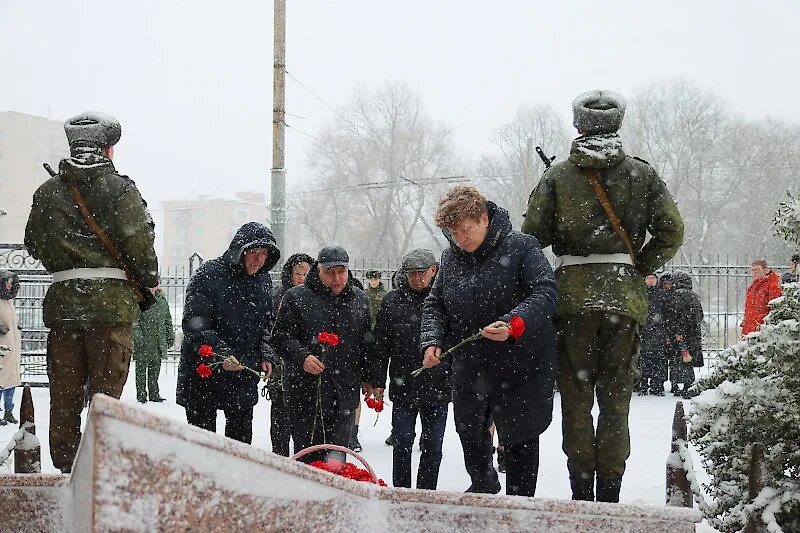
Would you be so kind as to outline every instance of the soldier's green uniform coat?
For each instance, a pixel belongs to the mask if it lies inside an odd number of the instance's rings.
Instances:
[[[373,289],[367,282],[364,291],[366,293],[372,324],[374,326],[380,304],[387,293],[382,281],[381,281],[377,288]]]
[[[157,303],[140,315],[133,327],[133,357],[135,361],[137,399],[142,400],[159,398],[158,377],[162,360],[166,357],[169,347],[173,344],[175,337],[169,306],[163,291],[159,290],[155,295]]]
[[[648,305],[643,276],[658,269],[678,251],[683,239],[683,223],[677,207],[663,182],[652,167],[644,161],[626,156],[620,145],[610,144],[611,150],[580,151],[580,141],[586,137],[574,141],[570,157],[547,170],[531,196],[522,232],[536,236],[543,248],[551,245],[556,256],[627,253],[626,245],[615,232],[586,175],[584,168],[597,169],[613,206],[636,250],[636,266],[604,264],[575,265],[556,270],[559,295],[559,317],[569,316],[584,310],[611,311],[631,318],[642,325],[646,322]],[[616,134],[592,136],[613,140]],[[644,245],[647,231],[653,238]]]
[[[635,266],[603,263],[565,266],[556,270],[559,301],[557,324],[559,335],[559,357],[558,380],[562,404],[563,443],[575,499],[593,499],[593,481],[596,472],[598,481],[598,501],[617,501],[621,480],[630,451],[628,413],[633,384],[638,376],[638,327],[646,322],[648,307],[644,276],[658,269],[678,251],[683,239],[683,223],[675,203],[653,168],[644,161],[626,156],[617,133],[602,133],[575,139],[568,159],[549,168],[531,196],[522,232],[536,236],[543,248],[552,245],[554,255],[627,254],[627,247],[612,225],[586,175],[585,168],[597,169],[612,205],[626,230],[636,252]],[[600,410],[596,431],[592,415],[595,393]],[[610,490],[600,490],[609,481],[618,483]],[[653,237],[645,244],[647,233]]]
[[[51,272],[80,268],[119,267],[86,223],[73,199],[65,181],[76,183],[97,223],[103,228],[145,287],[157,285],[157,258],[153,249],[154,236],[153,225],[142,199],[132,180],[117,173],[112,162],[102,157],[79,160],[72,158],[61,160],[58,176],[50,179],[40,186],[34,195],[32,207],[25,234],[25,245],[31,255],[41,260],[44,267]],[[43,304],[44,323],[48,327],[67,327],[81,325],[110,326],[133,323],[136,317],[137,303],[135,292],[126,280],[108,279],[78,279],[52,284],[48,291]]]

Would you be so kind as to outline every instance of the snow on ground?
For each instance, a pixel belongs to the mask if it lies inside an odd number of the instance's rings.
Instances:
[[[622,487],[621,502],[663,505],[665,500],[666,459],[670,451],[671,426],[674,413],[676,398],[667,393],[665,397],[633,397],[630,414],[632,449]],[[540,439],[540,466],[536,497],[559,499],[570,499],[571,495],[566,467],[566,459],[561,449],[560,398],[556,395],[552,424]],[[381,478],[391,485],[392,469],[392,448],[384,444],[391,427],[391,405],[376,419],[376,413],[363,406],[359,438],[364,449],[362,454]],[[469,485],[469,479],[464,469],[460,442],[453,423],[451,407],[444,442],[443,458],[438,485],[439,490],[464,491]],[[164,365],[160,381],[161,393],[168,401],[159,404],[150,402],[143,405],[137,403],[132,368],[121,399],[127,403],[138,406],[157,414],[185,422],[184,409],[174,403],[176,382],[174,365]],[[49,388],[32,388],[36,414],[37,433],[42,443],[42,473],[56,473],[49,456],[48,436],[49,424]],[[255,408],[254,419],[254,446],[270,451],[269,428],[269,403],[262,398]],[[18,427],[10,424],[0,427],[0,448],[9,442]],[[224,433],[224,415],[218,412],[218,433]],[[21,388],[15,395],[15,413],[18,417]],[[709,479],[704,471],[697,471],[698,480],[703,484]],[[0,470],[7,473],[14,470],[10,459]],[[415,443],[414,454],[414,473],[419,459],[419,449]],[[697,530],[703,532],[715,531],[704,523]],[[694,465],[701,465],[699,456],[694,455]],[[502,483],[505,476],[500,474]]]

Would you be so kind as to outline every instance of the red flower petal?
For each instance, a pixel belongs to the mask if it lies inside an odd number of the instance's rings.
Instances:
[[[199,377],[203,379],[206,379],[212,376],[213,373],[212,368],[204,363],[202,363],[197,366],[196,371]]]
[[[209,358],[214,355],[213,347],[209,345],[205,344],[204,344],[199,347],[198,352],[199,355],[204,358]]]
[[[334,347],[338,345],[340,341],[340,339],[338,335],[334,333],[330,333],[330,340],[329,344]]]
[[[509,334],[513,339],[517,339],[521,337],[524,333],[525,329],[525,325],[524,321],[521,317],[517,316],[513,316],[510,321],[509,326]]]

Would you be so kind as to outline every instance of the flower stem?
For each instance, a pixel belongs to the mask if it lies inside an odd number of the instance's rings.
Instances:
[[[460,348],[467,344],[476,340],[482,337],[481,331],[463,340],[440,355],[439,358],[440,360]],[[425,367],[420,367],[412,372],[412,377],[418,377],[425,369]]]

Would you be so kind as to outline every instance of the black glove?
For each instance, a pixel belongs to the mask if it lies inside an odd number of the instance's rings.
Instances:
[[[8,335],[9,330],[5,325],[0,324],[0,336],[5,336],[7,333]]]

